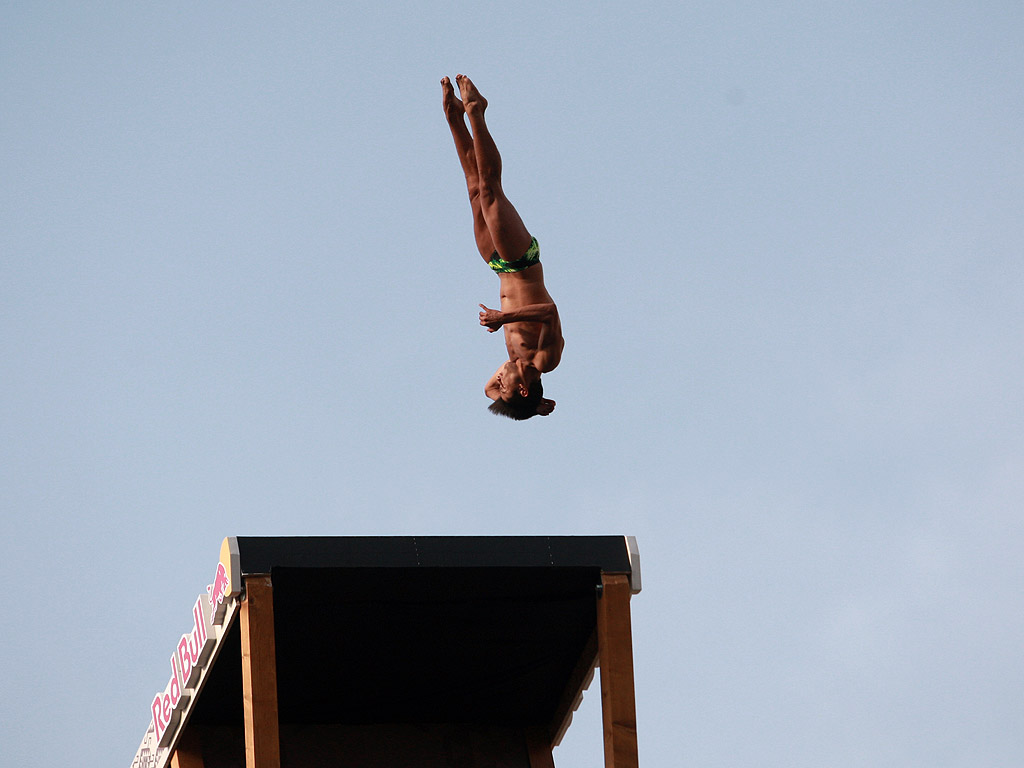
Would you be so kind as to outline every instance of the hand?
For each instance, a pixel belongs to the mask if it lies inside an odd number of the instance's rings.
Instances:
[[[504,324],[504,313],[498,310],[489,309],[484,304],[479,304],[482,310],[479,314],[480,325],[487,327],[490,333],[497,331]]]
[[[544,416],[550,415],[553,411],[555,407],[555,401],[548,399],[542,398],[538,404],[535,412],[539,415]]]

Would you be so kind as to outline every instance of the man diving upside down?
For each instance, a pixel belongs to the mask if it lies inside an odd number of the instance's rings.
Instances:
[[[487,103],[467,76],[456,75],[462,99],[457,98],[448,76],[442,78],[443,106],[466,179],[472,210],[476,244],[485,262],[498,274],[500,281],[500,310],[491,309],[480,303],[479,323],[493,333],[503,327],[508,359],[485,384],[485,393],[493,402],[489,408],[492,412],[518,420],[552,413],[556,402],[542,397],[541,374],[554,370],[559,364],[564,344],[557,308],[545,287],[537,240],[530,235],[516,210],[504,194],[501,184],[501,157],[485,123],[484,114]],[[466,127],[466,116],[473,133]]]

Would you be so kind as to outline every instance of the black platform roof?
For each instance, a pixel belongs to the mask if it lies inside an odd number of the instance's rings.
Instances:
[[[364,537],[236,537],[242,575],[271,573],[274,568],[402,568],[425,567],[455,568],[496,567],[595,567],[605,572],[630,573],[631,567],[626,538],[622,536],[464,536],[389,537],[368,536]]]
[[[597,590],[603,572],[629,574],[639,589],[639,572],[631,566],[631,542],[622,536],[499,537],[236,537],[241,575],[268,574],[272,577],[280,717],[281,723],[488,723],[545,727],[553,737],[593,661]],[[191,722],[212,725],[237,725],[242,719],[241,658],[237,621],[200,695]]]

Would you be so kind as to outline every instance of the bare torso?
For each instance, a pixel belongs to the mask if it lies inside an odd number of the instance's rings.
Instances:
[[[500,307],[502,312],[512,312],[534,305],[550,305],[552,314],[549,322],[519,321],[505,323],[503,327],[508,354],[511,361],[524,360],[542,373],[551,371],[559,364],[564,342],[557,310],[552,299],[545,286],[542,264],[537,264],[521,272],[500,273]]]

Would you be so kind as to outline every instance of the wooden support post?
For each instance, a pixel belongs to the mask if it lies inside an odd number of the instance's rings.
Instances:
[[[201,744],[196,732],[193,727],[187,727],[180,739],[171,757],[171,768],[204,768],[204,763],[202,755]]]
[[[638,758],[630,614],[629,603],[631,592],[628,576],[619,574],[602,574],[602,590],[597,602],[598,648],[600,670],[604,741],[605,768],[638,768]]]
[[[245,579],[245,598],[242,603],[240,616],[246,768],[280,768],[280,755],[273,601],[271,580],[269,576],[254,576]]]

